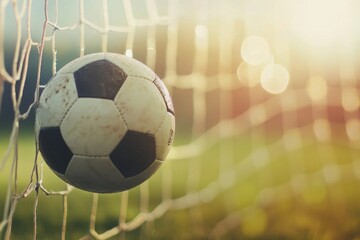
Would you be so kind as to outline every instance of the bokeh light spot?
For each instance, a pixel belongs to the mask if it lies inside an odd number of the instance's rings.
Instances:
[[[350,140],[356,141],[360,140],[360,120],[355,118],[350,118],[346,123],[346,130],[347,136],[348,136]]]
[[[208,31],[206,26],[202,25],[197,25],[195,29],[195,33],[197,37],[202,38],[207,38],[208,34]]]
[[[359,96],[358,89],[354,88],[344,88],[342,92],[342,104],[345,110],[351,112],[358,110],[360,107],[360,101]]]
[[[268,44],[264,38],[257,36],[248,36],[243,42],[241,48],[241,56],[243,60],[249,64],[254,65],[259,65],[265,62],[269,58],[270,54],[269,48]]]
[[[327,84],[324,78],[320,76],[313,76],[311,77],[310,77],[307,83],[306,89],[309,96],[313,101],[317,101],[321,100],[325,98],[327,94]]]
[[[283,66],[279,64],[268,64],[263,70],[261,76],[261,84],[264,89],[270,93],[274,94],[278,94],[284,92],[286,89],[289,83],[289,74],[287,69]]]
[[[329,121],[326,119],[318,119],[314,121],[313,126],[314,133],[317,139],[321,141],[326,141],[330,139],[331,137],[331,130]]]

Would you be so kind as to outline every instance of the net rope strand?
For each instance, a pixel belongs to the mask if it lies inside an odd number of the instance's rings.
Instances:
[[[330,125],[325,114],[326,106],[344,108],[346,101],[343,96],[342,102],[335,98],[329,98],[319,103],[303,97],[304,89],[288,89],[276,98],[260,101],[256,98],[254,89],[249,90],[250,107],[235,118],[230,118],[233,105],[231,89],[239,87],[235,74],[223,72],[210,76],[206,76],[205,69],[208,51],[204,46],[196,47],[193,72],[183,75],[177,75],[177,54],[179,22],[177,9],[179,2],[175,0],[168,0],[167,16],[160,15],[157,2],[153,0],[144,1],[149,15],[146,19],[134,17],[135,3],[129,0],[122,1],[128,26],[115,26],[109,20],[109,0],[101,0],[102,20],[96,23],[86,16],[85,9],[87,1],[79,0],[79,13],[78,22],[68,25],[62,25],[59,21],[59,0],[55,1],[54,7],[50,9],[48,0],[44,0],[44,20],[41,26],[35,26],[32,11],[35,6],[32,0],[22,1],[14,1],[2,0],[0,4],[0,48],[4,49],[5,30],[5,22],[12,21],[5,9],[12,8],[17,28],[15,34],[16,38],[11,68],[11,72],[6,69],[4,51],[0,49],[0,111],[4,84],[9,84],[15,115],[11,133],[0,163],[0,173],[7,171],[6,167],[10,166],[9,177],[2,219],[0,223],[0,235],[10,240],[13,229],[12,224],[18,203],[34,193],[35,198],[33,208],[33,239],[37,238],[38,215],[39,193],[50,197],[61,196],[63,209],[61,227],[61,240],[66,238],[68,222],[68,199],[72,197],[73,188],[67,184],[65,190],[50,191],[44,186],[42,164],[38,162],[38,146],[35,151],[34,164],[29,183],[20,192],[17,183],[19,177],[18,173],[19,151],[19,128],[21,121],[27,119],[37,103],[39,96],[43,57],[45,46],[51,45],[52,60],[51,71],[54,75],[57,71],[58,53],[58,34],[66,32],[79,31],[79,57],[90,51],[86,46],[86,35],[89,30],[95,31],[101,36],[100,49],[105,52],[109,50],[110,33],[126,33],[125,50],[132,53],[135,47],[135,35],[138,27],[147,27],[146,56],[146,64],[155,70],[157,55],[153,50],[156,36],[156,26],[167,26],[167,33],[165,81],[170,91],[179,90],[192,90],[193,104],[193,122],[190,142],[172,148],[168,158],[169,165],[182,161],[187,164],[189,177],[185,180],[186,190],[179,196],[175,196],[173,187],[176,183],[169,171],[161,171],[160,200],[155,207],[151,207],[151,185],[147,182],[139,187],[139,199],[136,216],[131,217],[129,213],[133,196],[129,190],[113,197],[119,198],[119,215],[117,225],[102,232],[96,230],[97,216],[102,197],[93,193],[89,223],[89,230],[81,239],[108,239],[124,232],[129,232],[163,217],[167,213],[172,210],[186,210],[212,201],[253,175],[259,177],[258,191],[254,201],[242,208],[227,214],[215,224],[209,234],[210,238],[218,239],[238,227],[245,212],[257,207],[264,201],[271,201],[273,196],[289,193],[299,197],[302,190],[309,184],[308,179],[316,179],[326,182],[326,188],[330,188],[334,181],[340,181],[339,175],[351,172],[356,181],[360,181],[359,160],[355,152],[351,150],[351,162],[338,163],[334,152],[326,152],[318,145],[317,154],[323,161],[320,168],[313,172],[306,172],[304,163],[288,159],[290,178],[280,183],[268,186],[267,181],[272,180],[273,176],[259,176],[259,172],[270,164],[266,159],[274,159],[275,162],[284,157],[284,153],[289,154],[316,144],[322,130],[316,123],[319,119]],[[215,145],[220,145],[218,176],[202,186],[200,176],[204,171],[199,158]],[[233,15],[229,14],[225,19],[229,27],[221,30],[219,67],[226,70],[230,60],[227,56],[232,54]],[[283,135],[271,144],[266,145],[266,140],[257,136],[264,135],[264,122],[282,113]],[[215,90],[220,91],[219,101],[221,106],[219,114],[220,121],[210,128],[206,129],[207,103],[207,94]],[[238,136],[244,136],[251,129],[251,151],[238,162],[235,155],[236,147],[234,143],[221,144],[222,141]],[[23,113],[19,111],[27,81],[34,81],[36,86],[32,102]],[[311,106],[314,115],[311,123],[301,127],[294,114],[297,110]],[[26,79],[29,69],[30,53],[37,51],[37,76],[35,80]],[[340,84],[341,91],[356,91],[356,80],[354,76]],[[203,226],[202,210],[196,208],[195,221],[197,225]],[[344,116],[346,124],[360,115],[346,110]],[[31,30],[36,27],[42,29],[40,39],[36,41]],[[355,150],[359,148],[355,140],[348,138],[347,143]],[[302,141],[305,134],[313,136],[313,142]],[[337,87],[326,86],[329,93],[338,91]],[[355,92],[353,99],[359,99],[359,94]],[[228,11],[224,3],[222,11]],[[297,179],[305,179],[301,185]],[[19,86],[19,92],[15,91],[15,86]],[[294,104],[289,104],[293,98]],[[342,79],[347,77],[341,74]],[[262,157],[265,161],[259,162]]]

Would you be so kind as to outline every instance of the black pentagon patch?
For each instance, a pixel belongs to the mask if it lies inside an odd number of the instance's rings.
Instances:
[[[175,113],[172,101],[170,97],[170,95],[165,85],[162,80],[160,80],[157,76],[154,81],[154,83],[159,90],[165,102],[167,107],[167,111],[173,114],[174,115]]]
[[[153,135],[141,133],[129,130],[118,145],[110,155],[110,159],[119,170],[123,176],[127,177],[131,177],[139,174],[147,168],[152,164],[156,157],[156,152],[155,139]]]
[[[41,152],[44,159],[51,169],[58,173],[64,174],[71,159],[73,155],[71,151],[66,144],[61,134],[59,127],[52,127],[48,128],[44,128],[40,129],[39,138],[39,147]]]
[[[82,67],[74,72],[74,76],[78,94],[79,97],[89,97],[107,99],[113,100],[126,79],[127,75],[121,68],[107,60],[99,60],[88,64]]]

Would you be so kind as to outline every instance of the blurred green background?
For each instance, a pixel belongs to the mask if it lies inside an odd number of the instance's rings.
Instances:
[[[134,231],[113,238],[140,239],[201,239],[205,237],[224,239],[356,239],[359,237],[360,209],[358,202],[358,182],[352,174],[354,166],[351,159],[342,160],[351,155],[359,156],[360,150],[340,145],[337,141],[320,144],[309,138],[309,144],[290,153],[277,153],[270,164],[258,170],[244,167],[249,173],[235,177],[239,182],[225,190],[211,201],[183,210],[170,211],[156,221],[147,223]],[[231,145],[238,150],[234,152],[236,159],[246,159],[253,149],[248,141],[248,136],[223,140],[206,153],[199,155],[196,159],[201,165],[201,179],[199,188],[205,187],[217,177],[221,148]],[[60,239],[63,213],[63,196],[46,196],[40,192],[37,221],[38,239]],[[92,194],[79,190],[75,190],[68,195],[67,239],[78,239],[88,232],[92,201]],[[34,192],[26,198],[19,201],[14,218],[12,239],[32,239],[33,230]],[[121,193],[108,195],[100,195],[97,216],[96,228],[98,232],[103,232],[117,225],[121,204]],[[19,190],[24,189],[28,181],[33,164],[34,148],[33,135],[21,135],[19,152],[20,156],[18,184]],[[187,193],[187,177],[190,172],[191,161],[185,160],[166,163],[161,170],[170,172],[172,176],[172,194],[174,198],[182,196]],[[330,183],[324,179],[324,170],[321,162],[317,160],[323,151],[331,150],[342,163],[338,165],[342,180]],[[157,172],[150,181],[150,209],[154,209],[161,201],[161,172]],[[65,184],[54,175],[44,163],[44,186],[49,190],[59,191],[66,189]],[[130,191],[127,220],[133,219],[139,212],[141,191],[137,188]],[[302,162],[306,170],[295,178],[283,169],[289,164],[289,160]],[[7,176],[2,174],[0,178],[1,196],[5,196],[7,181]],[[298,192],[294,191],[293,184],[303,185]],[[223,219],[233,224],[223,224]],[[1,198],[0,203],[4,205],[4,198]],[[270,141],[264,144],[270,145],[274,142]],[[6,144],[6,139],[0,142]]]

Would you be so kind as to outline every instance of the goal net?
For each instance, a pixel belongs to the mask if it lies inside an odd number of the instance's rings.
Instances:
[[[354,239],[359,236],[360,210],[360,113],[359,54],[360,32],[357,25],[359,4],[353,1],[299,1],[203,0],[87,0],[67,1],[0,0],[0,238],[9,239],[217,239]],[[94,52],[114,52],[134,57],[149,66],[164,82],[173,98],[176,114],[176,140],[165,163],[151,179],[131,190],[115,194],[92,194],[67,185],[55,176],[43,161],[34,140],[34,111],[42,90],[54,73],[71,60]]]

